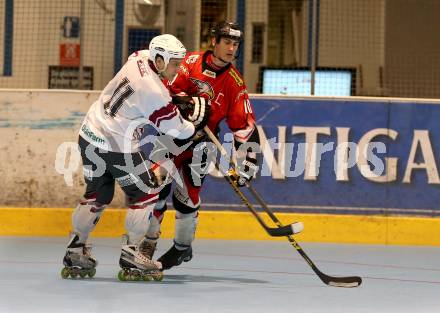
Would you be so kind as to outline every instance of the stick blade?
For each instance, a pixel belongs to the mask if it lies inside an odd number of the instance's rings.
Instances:
[[[291,224],[279,227],[267,229],[269,234],[272,236],[276,237],[287,236],[297,234],[301,232],[304,228],[303,223],[301,222],[296,222]]]
[[[291,229],[290,225],[287,225],[285,226],[273,228],[268,228],[267,231],[268,232],[270,236],[277,237],[288,236],[292,234],[293,234],[292,227]]]
[[[356,276],[346,277],[329,277],[328,275],[328,280],[323,280],[327,285],[337,287],[348,288],[352,288],[357,287],[361,285],[362,281],[361,277]]]

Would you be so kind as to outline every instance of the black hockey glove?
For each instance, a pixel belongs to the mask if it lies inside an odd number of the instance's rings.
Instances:
[[[248,153],[245,158],[238,162],[236,172],[237,176],[236,178],[236,182],[239,187],[243,187],[255,177],[257,173],[259,168],[257,164],[257,160],[256,157],[257,156],[252,153]]]
[[[143,178],[143,182],[150,188],[155,189],[160,187],[164,185],[167,180],[167,173],[165,169],[160,166],[156,167],[158,168],[153,169],[149,169],[145,172],[145,176],[141,178]]]
[[[176,95],[172,97],[173,103],[177,106],[182,116],[187,120],[193,123],[196,129],[196,130],[200,130],[207,124],[209,116],[210,110],[210,101],[202,97],[192,97],[185,95]]]
[[[176,95],[173,95],[172,98],[172,103],[176,105],[181,113],[182,113],[182,115],[186,112],[192,109],[193,105],[191,102],[192,98],[185,93],[180,93]]]
[[[149,188],[154,189],[158,188],[169,182],[167,180],[169,175],[167,169],[161,165],[157,162],[153,162],[151,159],[147,157],[143,151],[131,155],[133,156],[134,165],[134,170],[130,172],[130,179],[135,182],[139,179]],[[168,158],[168,156],[162,155],[164,156],[160,158],[160,162],[165,162]],[[150,153],[150,157],[152,156]]]

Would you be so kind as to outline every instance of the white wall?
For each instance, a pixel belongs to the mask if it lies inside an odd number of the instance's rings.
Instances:
[[[0,206],[49,207],[75,207],[84,192],[84,184],[81,165],[76,169],[73,176],[73,186],[68,186],[63,177],[55,169],[55,162],[58,148],[65,142],[77,143],[78,137],[78,129],[85,113],[89,107],[99,96],[99,92],[54,91],[35,90],[31,91],[15,90],[0,90],[0,160],[0,173],[2,189],[0,188]],[[123,197],[118,193],[112,205],[123,207]]]
[[[440,25],[439,21],[440,9],[440,0],[425,0],[423,1],[405,1],[403,7],[399,1],[386,1],[386,24],[385,71],[384,75],[385,87],[385,96],[397,95],[403,97],[415,97],[440,98]]]
[[[266,63],[267,29],[268,0],[246,0],[246,20],[244,30],[246,39],[244,42],[245,51],[244,62],[244,78],[249,92],[255,93],[259,77],[259,71],[260,67]],[[264,46],[261,47],[263,55],[263,63],[251,63],[252,53],[252,44],[253,40],[252,35],[252,27],[253,23],[262,23],[266,25],[264,36]]]
[[[0,5],[0,42],[3,43],[4,43],[4,38],[5,32],[4,34],[5,18],[4,20],[5,14],[5,5]],[[3,75],[3,67],[4,49],[0,49],[0,76]],[[3,47],[3,44],[0,46]]]
[[[80,1],[48,1],[14,0],[14,13],[13,62],[12,77],[0,77],[0,88],[48,88],[48,65],[59,65],[59,44],[64,43],[79,43],[79,38],[64,38],[62,29],[64,16],[80,16]],[[114,22],[114,0],[104,0],[106,5],[113,13],[109,14],[97,5],[97,1],[86,1],[85,31],[84,46],[81,51],[84,57],[84,65],[94,67],[94,89],[102,89],[113,74]]]
[[[371,0],[367,1],[355,0],[320,0],[319,57],[318,65],[332,67],[353,67],[357,69],[357,94],[364,95],[381,95],[380,82],[380,69],[384,64],[384,34],[385,30],[384,5],[384,0]],[[307,65],[307,53],[304,53],[302,63]],[[307,39],[304,43],[303,51],[307,51]]]
[[[29,0],[14,0],[13,62],[12,77],[0,77],[0,88],[39,88],[44,89],[48,88],[48,65],[59,65],[59,44],[64,43],[80,43],[79,38],[64,38],[62,29],[64,16],[80,16],[80,0],[62,1],[43,0],[39,1]],[[84,42],[81,51],[84,58],[84,66],[92,66],[94,70],[94,90],[101,90],[113,76],[114,68],[115,8],[115,0],[87,1],[85,11]],[[143,27],[136,19],[134,15],[134,1],[125,0],[123,59],[127,58],[128,27]],[[4,5],[0,5],[0,42],[3,43],[4,37]],[[157,22],[151,27],[163,29],[164,19],[164,0],[157,0],[162,4],[160,16]],[[0,48],[0,65],[3,70],[3,49]]]

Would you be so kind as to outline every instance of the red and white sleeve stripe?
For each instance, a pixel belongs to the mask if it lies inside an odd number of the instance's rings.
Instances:
[[[159,127],[161,122],[165,120],[169,120],[176,116],[178,113],[177,108],[174,104],[170,103],[169,104],[155,111],[149,116],[149,120],[155,125]]]

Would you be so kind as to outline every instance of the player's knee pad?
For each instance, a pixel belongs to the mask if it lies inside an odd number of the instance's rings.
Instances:
[[[90,199],[79,203],[73,213],[72,218],[72,222],[74,231],[79,237],[79,242],[85,243],[90,233],[95,227],[99,220],[102,213],[106,206],[102,204],[95,202],[94,199]]]
[[[125,221],[125,227],[127,231],[128,237],[128,244],[138,244],[141,239],[147,234],[151,222],[153,217],[153,212],[154,204],[134,203],[128,210]]]
[[[174,241],[177,246],[183,248],[189,248],[194,240],[195,234],[196,229],[198,221],[198,211],[190,213],[184,214],[178,211],[176,212],[175,229],[175,237]]]

